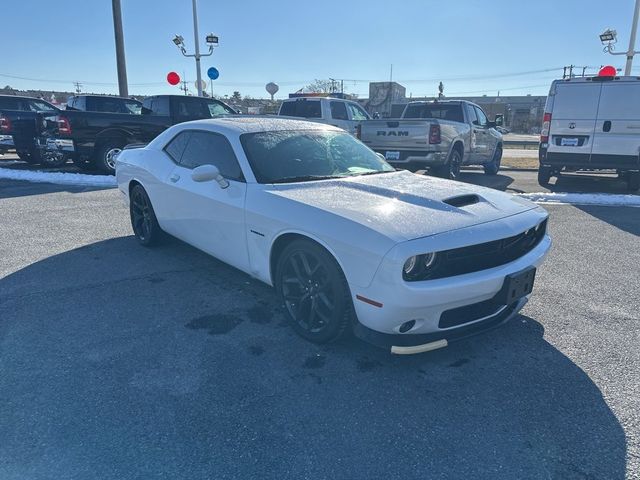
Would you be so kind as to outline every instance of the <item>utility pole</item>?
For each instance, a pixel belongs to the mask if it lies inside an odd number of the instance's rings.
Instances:
[[[198,26],[197,5],[197,0],[192,0],[194,32],[195,50],[195,54],[187,54],[183,37],[180,35],[176,35],[173,40],[174,44],[178,47],[183,55],[187,57],[194,57],[196,62],[196,83],[198,96],[202,96],[203,92],[202,83],[201,66],[200,61],[201,57],[212,55],[214,47],[218,45],[219,40],[217,35],[210,33],[205,38],[206,42],[209,47],[209,52],[204,54],[200,53]]]
[[[633,59],[635,52],[636,35],[638,26],[638,20],[640,12],[640,0],[636,0],[634,13],[631,33],[630,38],[629,47],[627,53],[625,69],[625,76],[631,75],[631,71]]]
[[[79,93],[80,95],[81,91],[82,84],[77,81],[73,83],[74,84],[76,88],[75,90],[78,95]]]
[[[197,0],[192,0],[193,16],[194,30],[195,52],[196,69],[197,81],[196,79],[198,96],[202,96],[202,80],[201,73],[200,54],[199,39],[198,28],[197,5]]]
[[[128,87],[126,69],[126,64],[124,46],[124,40],[122,23],[121,4],[120,0],[112,0],[112,5],[114,28],[115,43],[116,49],[117,73],[118,77],[119,95],[123,97],[128,97]]]

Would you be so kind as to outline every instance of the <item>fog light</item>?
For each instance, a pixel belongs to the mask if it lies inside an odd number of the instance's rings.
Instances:
[[[399,332],[401,333],[405,333],[410,330],[415,326],[416,321],[415,320],[411,320],[402,324],[399,328]]]

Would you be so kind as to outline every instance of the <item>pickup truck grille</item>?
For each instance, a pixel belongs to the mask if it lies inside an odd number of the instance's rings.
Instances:
[[[547,221],[546,219],[536,228],[532,228],[515,236],[465,247],[438,252],[439,258],[438,262],[428,279],[444,278],[488,269],[503,265],[513,261],[525,255],[538,245],[546,233]]]

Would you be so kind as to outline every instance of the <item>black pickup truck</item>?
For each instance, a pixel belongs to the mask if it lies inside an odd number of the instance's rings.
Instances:
[[[79,167],[85,169],[97,169],[107,173],[115,173],[115,157],[126,145],[136,143],[147,143],[167,128],[175,124],[187,121],[214,117],[224,115],[237,114],[232,108],[222,102],[211,98],[174,95],[159,95],[146,98],[142,105],[140,114],[84,111],[79,110],[80,106],[76,106],[76,100],[82,97],[75,97],[70,109],[58,113],[49,125],[55,125],[47,131],[46,150],[56,152],[72,158]]]
[[[44,117],[59,114],[60,110],[46,101],[30,97],[7,95],[0,95],[0,149],[0,154],[13,147],[20,158],[29,163],[36,164],[41,162],[40,150],[38,149],[37,140],[44,128]]]

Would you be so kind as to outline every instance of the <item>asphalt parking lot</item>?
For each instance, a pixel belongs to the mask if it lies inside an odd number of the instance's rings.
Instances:
[[[362,479],[379,478],[500,478],[607,479],[640,478],[640,241],[640,209],[628,207],[549,205],[553,250],[538,274],[534,295],[520,316],[498,329],[428,354],[399,358],[353,339],[327,346],[314,346],[296,336],[286,325],[272,289],[174,239],[155,249],[141,248],[132,237],[127,211],[117,190],[59,186],[0,180],[0,479],[292,478]],[[514,192],[540,191],[533,172],[506,172],[492,179],[468,170],[463,179]],[[554,189],[623,192],[625,185],[614,178],[566,176]]]

